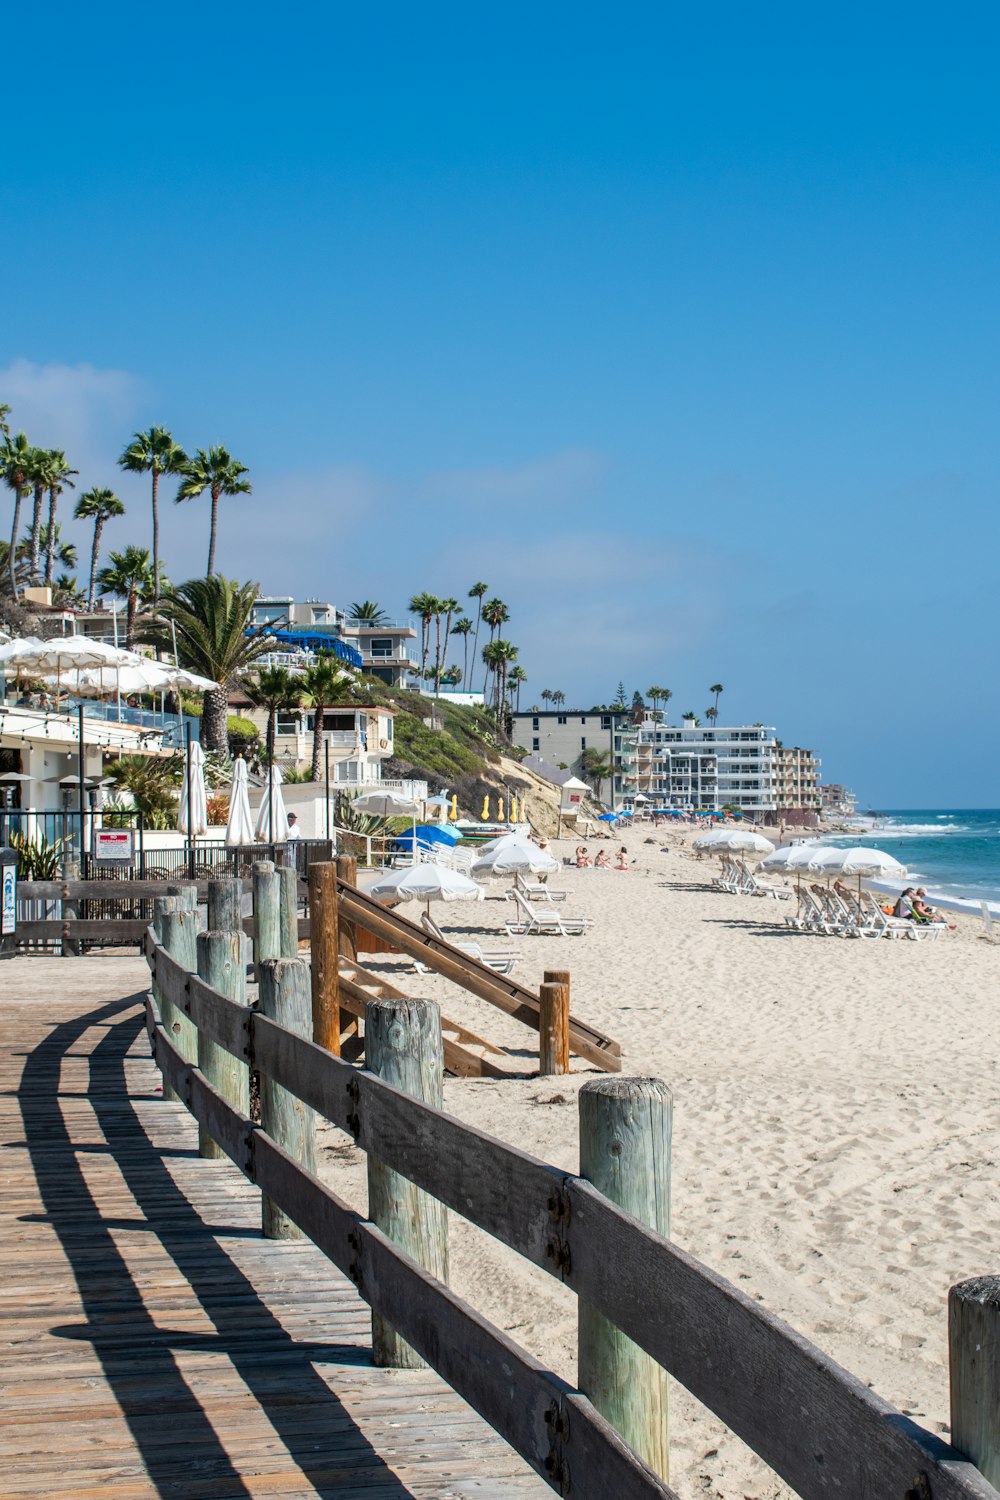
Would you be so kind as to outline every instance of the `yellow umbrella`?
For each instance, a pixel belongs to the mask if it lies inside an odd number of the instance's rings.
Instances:
[[[453,795],[451,801],[450,821],[458,821],[458,802],[457,795]]]
[[[485,822],[488,821],[489,815],[489,795],[484,796],[483,807],[481,816],[481,820]]]

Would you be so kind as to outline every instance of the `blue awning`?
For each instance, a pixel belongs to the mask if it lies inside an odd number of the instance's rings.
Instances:
[[[359,669],[364,665],[361,653],[354,648],[320,631],[278,629],[267,633],[282,644],[313,651],[325,651],[333,654],[343,661]]]

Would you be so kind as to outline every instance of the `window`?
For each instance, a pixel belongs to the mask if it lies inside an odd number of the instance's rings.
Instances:
[[[394,642],[392,638],[379,638],[373,637],[368,644],[368,652],[373,657],[389,657],[393,655],[394,647]]]
[[[539,730],[539,716],[535,715],[532,719],[532,728],[535,732]]]
[[[587,740],[584,735],[581,739],[581,750],[585,750],[587,747]]]
[[[587,722],[587,717],[584,715],[582,715],[580,721],[582,725],[586,726]]]
[[[295,735],[299,733],[299,715],[294,712],[278,712],[276,716],[276,734],[281,735]]]
[[[557,715],[557,725],[567,725],[567,715]]]
[[[539,737],[535,736],[532,741],[532,751],[540,751],[540,742]]]
[[[323,718],[323,729],[327,732],[346,732],[353,733],[356,726],[355,714],[351,712],[325,712]]]
[[[602,715],[601,720],[601,729],[610,730],[612,726],[612,719],[611,715]]]

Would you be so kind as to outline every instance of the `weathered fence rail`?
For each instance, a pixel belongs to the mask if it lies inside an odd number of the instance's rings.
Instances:
[[[621,1209],[581,1178],[565,1173],[422,1102],[214,990],[175,961],[149,932],[144,943],[156,993],[217,1044],[275,1082],[351,1136],[359,1146],[568,1286],[689,1388],[806,1500],[870,1496],[909,1500],[996,1500],[997,1492],[967,1459],[886,1402],[760,1305]],[[527,1459],[558,1493],[603,1500],[672,1495],[587,1401],[481,1318],[339,1199],[218,1093],[167,1036],[151,997],[148,1022],[155,1057],[171,1087],[236,1164],[354,1280],[364,1298]]]

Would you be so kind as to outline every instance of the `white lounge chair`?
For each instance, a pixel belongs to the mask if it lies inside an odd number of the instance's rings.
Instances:
[[[574,916],[557,912],[540,912],[531,906],[520,891],[513,889],[511,894],[518,908],[518,915],[515,920],[505,922],[505,930],[511,935],[533,934],[556,935],[581,935],[594,925],[592,917]]]
[[[426,911],[421,917],[421,925],[430,936],[477,960],[500,974],[509,975],[522,957],[521,953],[515,950],[503,949],[498,950],[484,949],[479,943],[473,942],[459,941],[442,931]],[[417,968],[426,972],[426,967],[417,961]]]

